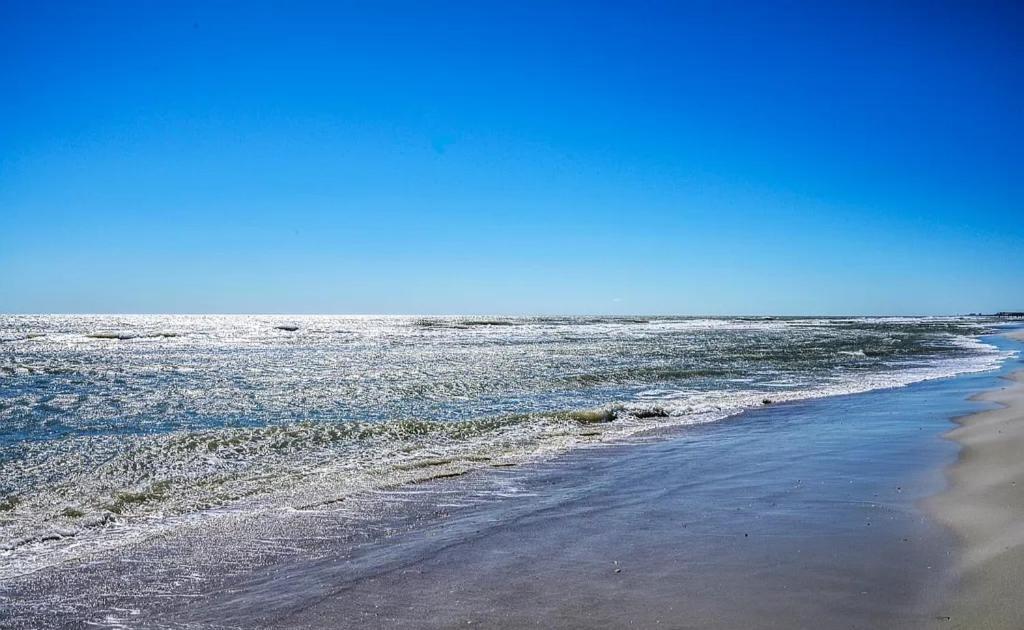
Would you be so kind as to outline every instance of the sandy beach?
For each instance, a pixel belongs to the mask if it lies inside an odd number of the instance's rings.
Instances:
[[[947,435],[961,445],[959,460],[949,471],[950,489],[929,502],[938,518],[955,532],[964,546],[957,568],[960,578],[947,612],[952,627],[969,629],[1018,629],[1024,627],[1024,602],[1021,598],[1021,586],[1024,582],[1024,441],[1024,370],[1010,375],[1002,388],[979,395],[974,399],[994,404],[995,408],[961,418],[957,421],[960,426]],[[1019,341],[1024,340],[1024,332],[1009,335]]]

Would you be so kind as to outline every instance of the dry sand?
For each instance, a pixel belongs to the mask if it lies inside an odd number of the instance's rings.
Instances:
[[[950,526],[961,539],[963,546],[959,567],[960,583],[943,616],[949,616],[948,627],[978,630],[1024,628],[1024,370],[1010,375],[1006,387],[980,395],[976,399],[999,404],[997,408],[958,419],[959,426],[948,435],[963,446],[958,461],[949,471],[950,489],[929,502],[940,520]],[[1018,333],[1013,338],[1024,341],[1024,334]]]

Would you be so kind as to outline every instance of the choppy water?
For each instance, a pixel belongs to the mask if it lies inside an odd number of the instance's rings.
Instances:
[[[654,428],[717,420],[762,403],[863,391],[996,367],[1005,355],[976,339],[990,324],[982,320],[946,318],[774,319],[610,318],[472,318],[205,316],[0,316],[0,579],[164,532],[194,518],[225,512],[305,509],[341,501],[354,493],[496,465],[506,465],[585,444],[620,439]]]

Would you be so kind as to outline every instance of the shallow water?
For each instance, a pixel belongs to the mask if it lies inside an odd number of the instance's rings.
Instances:
[[[529,461],[580,446],[614,441],[653,429],[713,421],[762,404],[877,389],[994,367],[1006,354],[976,339],[992,322],[959,318],[730,318],[471,318],[203,316],[1,316],[0,335],[0,578],[17,576],[192,526],[199,519],[286,509],[310,510],[415,481],[458,474],[476,468]]]

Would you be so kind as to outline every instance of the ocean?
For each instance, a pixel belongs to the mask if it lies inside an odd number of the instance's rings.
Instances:
[[[112,316],[0,315],[0,580],[70,563],[220,518],[323,509],[357,497],[484,468],[509,467],[572,450],[645,439],[676,427],[714,422],[749,409],[799,400],[882,389],[997,367],[1008,353],[978,339],[997,325],[983,318],[926,317],[796,318],[560,317],[191,316]]]

